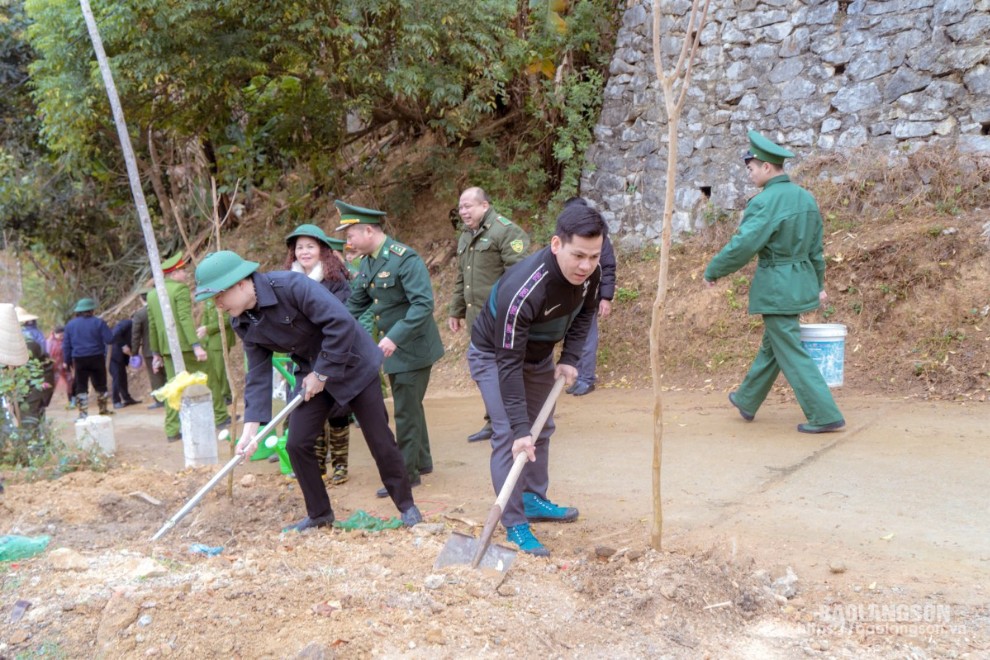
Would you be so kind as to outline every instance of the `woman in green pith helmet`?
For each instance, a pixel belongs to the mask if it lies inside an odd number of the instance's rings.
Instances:
[[[325,286],[329,292],[344,303],[350,295],[350,274],[343,260],[342,253],[344,246],[343,240],[328,237],[319,227],[311,224],[303,224],[298,227],[286,238],[287,250],[284,269],[302,273]],[[348,480],[349,416],[328,418],[322,437],[317,439],[316,450],[322,474],[326,475],[326,459],[329,450],[332,472],[328,481],[333,485],[341,485]]]

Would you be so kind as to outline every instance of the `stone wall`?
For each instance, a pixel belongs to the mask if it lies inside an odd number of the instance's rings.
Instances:
[[[679,157],[673,226],[675,233],[692,229],[714,210],[740,210],[753,192],[740,157],[747,147],[746,132],[754,128],[802,158],[823,150],[868,148],[895,156],[930,144],[990,154],[990,0],[712,0],[679,129]],[[586,173],[582,181],[582,194],[598,202],[619,245],[631,250],[659,240],[666,175],[667,129],[663,97],[654,73],[652,46],[652,4],[648,1],[630,6],[624,14]],[[682,37],[691,0],[664,0],[662,32]],[[664,39],[664,67],[673,67],[680,44]]]

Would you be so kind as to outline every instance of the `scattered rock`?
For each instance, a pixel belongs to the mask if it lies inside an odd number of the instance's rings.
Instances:
[[[245,474],[239,481],[239,485],[244,488],[249,488],[253,487],[256,483],[257,477],[253,474]]]
[[[627,559],[631,562],[637,561],[643,557],[645,553],[640,550],[631,550],[626,553]]]
[[[421,537],[439,535],[444,532],[445,526],[441,523],[421,523],[414,526],[412,529],[413,535]]]
[[[14,645],[21,644],[25,642],[30,638],[30,633],[26,630],[20,629],[15,631],[9,636],[8,641],[9,645]]]
[[[297,660],[326,660],[334,657],[334,653],[324,645],[318,642],[311,642],[306,646],[295,656]]]
[[[137,498],[155,506],[162,506],[162,502],[141,491],[136,491],[129,493],[129,496]]]
[[[53,569],[63,571],[85,571],[89,569],[89,561],[77,552],[69,548],[61,547],[51,551],[48,555],[49,561]]]
[[[121,633],[138,619],[139,613],[139,604],[130,600],[123,592],[114,592],[103,611],[96,635],[96,640],[99,648],[109,652],[111,648],[116,655],[121,649]]]
[[[674,600],[675,598],[678,585],[673,583],[668,582],[660,585],[659,591],[663,597],[669,600]]]
[[[144,614],[139,617],[137,623],[139,627],[145,627],[149,626],[152,622],[152,618],[149,614]]]
[[[841,574],[847,572],[847,567],[843,561],[839,560],[835,560],[828,563],[828,567],[831,573],[836,574]]]
[[[797,593],[797,588],[798,578],[791,567],[788,566],[785,575],[773,581],[772,588],[774,593],[787,599],[793,598]]]
[[[425,639],[427,643],[437,645],[446,645],[446,640],[442,631],[438,629],[432,628],[425,634]]]
[[[132,579],[144,579],[154,577],[159,577],[167,574],[167,570],[153,559],[145,557],[137,561],[129,571],[129,574]]]
[[[424,581],[424,587],[429,590],[435,590],[440,588],[443,586],[445,579],[443,575],[435,574],[431,574],[426,577]]]
[[[598,558],[602,559],[606,559],[610,557],[616,553],[616,549],[606,546],[596,546],[595,550],[595,554]]]

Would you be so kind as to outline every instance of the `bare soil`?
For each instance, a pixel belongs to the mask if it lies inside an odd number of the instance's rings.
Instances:
[[[583,398],[564,397],[558,407],[551,497],[581,510],[580,520],[568,525],[535,524],[535,532],[553,552],[549,560],[520,555],[507,573],[432,567],[453,529],[476,535],[494,497],[487,475],[488,447],[463,440],[480,422],[480,402],[472,393],[437,390],[427,400],[437,470],[414,493],[427,521],[418,527],[374,533],[323,530],[283,534],[280,527],[304,515],[297,487],[272,464],[257,462],[237,468],[230,500],[223,484],[157,544],[149,539],[215,471],[215,466],[184,470],[181,444],[165,443],[158,412],[131,406],[113,417],[119,447],[110,472],[79,472],[54,481],[10,484],[0,510],[9,533],[53,536],[47,553],[3,567],[3,627],[0,655],[8,657],[61,653],[65,657],[485,657],[489,656],[781,658],[807,654],[829,657],[983,657],[990,651],[990,614],[985,587],[990,569],[990,541],[975,519],[985,516],[986,410],[981,404],[903,401],[839,391],[838,399],[850,423],[844,432],[814,438],[794,432],[800,409],[782,387],[752,424],[741,421],[720,392],[698,390],[665,392],[663,480],[664,550],[651,550],[652,392],[606,387]],[[378,479],[358,429],[352,429],[351,480],[329,491],[340,520],[359,510],[384,518],[397,514],[388,501],[374,497]],[[194,543],[224,548],[215,558],[189,551]],[[16,601],[32,603],[20,621],[9,621]],[[55,413],[67,427],[72,413]]]
[[[582,511],[574,524],[534,524],[535,533],[553,551],[549,560],[520,555],[506,574],[452,567],[436,570],[433,564],[454,529],[477,535],[493,499],[486,445],[464,442],[481,425],[481,403],[464,365],[465,336],[447,333],[444,310],[455,274],[448,258],[456,237],[446,217],[452,202],[423,193],[414,201],[415,223],[395,218],[394,234],[418,249],[430,263],[447,355],[435,366],[427,406],[436,469],[414,493],[427,521],[415,528],[370,533],[329,530],[284,534],[279,529],[304,515],[295,483],[266,461],[238,467],[229,498],[223,483],[158,543],[149,539],[213,474],[218,466],[185,469],[181,445],[165,443],[160,412],[132,406],[113,416],[118,450],[105,471],[81,471],[50,481],[10,471],[0,509],[1,533],[51,536],[46,553],[0,566],[0,657],[59,657],[562,657],[783,658],[990,657],[990,537],[980,523],[986,519],[987,395],[990,391],[990,269],[985,211],[990,173],[985,163],[957,171],[930,155],[913,154],[903,168],[872,172],[862,163],[825,163],[807,172],[826,217],[829,307],[805,320],[846,323],[846,385],[835,394],[849,425],[842,432],[818,437],[795,433],[801,413],[783,379],[753,423],[744,423],[727,401],[759,345],[761,323],[745,314],[748,269],[710,290],[700,284],[704,265],[733,231],[731,219],[717,219],[673,250],[664,325],[659,332],[663,371],[662,550],[651,549],[654,398],[649,367],[649,328],[659,263],[654,249],[620,256],[614,316],[602,323],[597,390],[583,399],[564,395],[557,408],[550,497]],[[351,429],[351,481],[329,490],[339,521],[358,511],[388,518],[396,513],[389,502],[373,497],[379,483],[358,429]],[[274,266],[282,260],[286,229],[273,217],[248,218],[225,245]],[[61,393],[49,411],[67,442],[74,433]],[[216,557],[190,552],[193,543],[222,549]],[[358,192],[350,201],[375,205],[373,191]],[[147,385],[138,374],[131,393],[147,397]],[[849,177],[818,176],[829,167]],[[235,383],[242,359],[234,349]]]

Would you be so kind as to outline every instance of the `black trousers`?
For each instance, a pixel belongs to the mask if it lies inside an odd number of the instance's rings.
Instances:
[[[322,434],[324,423],[330,415],[339,416],[346,413],[346,409],[336,402],[330,394],[324,392],[300,405],[289,417],[289,431],[286,449],[305,501],[307,516],[313,518],[328,515],[332,510],[315,451],[315,440]],[[357,419],[371,454],[377,466],[381,480],[399,511],[404,512],[415,504],[402,456],[388,423],[388,416],[382,395],[379,380],[376,376],[348,405]]]
[[[110,363],[110,373],[112,381],[112,399],[113,403],[127,403],[133,401],[128,388],[128,379],[127,368],[128,362],[125,360],[118,361],[111,358]]]
[[[74,368],[74,392],[76,396],[87,395],[90,381],[98,395],[103,396],[107,395],[107,376],[105,362],[105,355],[98,355],[73,358]]]

